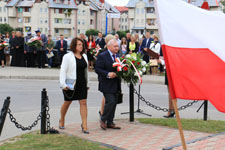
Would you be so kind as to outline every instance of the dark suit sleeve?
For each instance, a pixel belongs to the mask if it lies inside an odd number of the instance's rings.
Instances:
[[[102,41],[104,42],[102,42],[105,48],[106,43],[104,38],[102,38]]]
[[[67,49],[67,41],[65,41],[65,45],[64,50],[66,53]]]
[[[139,43],[137,42],[135,42],[136,47],[135,48],[135,52],[136,54],[139,50]]]
[[[60,46],[60,41],[58,41],[56,42],[56,46],[58,50],[59,51],[60,51],[60,47],[59,44]]]
[[[144,39],[141,46],[141,51],[145,51],[144,50],[146,43],[146,39]]]
[[[127,53],[128,55],[130,51],[129,47],[129,43],[127,43]]]
[[[100,76],[104,78],[107,78],[109,72],[105,70],[104,71],[105,65],[104,60],[104,56],[100,54],[97,59],[95,69],[96,73]]]

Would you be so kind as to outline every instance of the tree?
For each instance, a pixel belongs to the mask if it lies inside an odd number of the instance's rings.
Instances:
[[[221,1],[221,4],[225,7],[225,1],[225,0]],[[224,7],[223,11],[225,14],[225,9]]]
[[[124,31],[117,31],[116,33],[119,35],[120,39],[124,37],[126,37],[126,32]]]
[[[94,29],[90,29],[86,31],[85,35],[88,36],[90,35],[97,36],[99,31]]]
[[[5,34],[8,32],[10,33],[14,30],[10,25],[6,24],[0,24],[0,33]]]

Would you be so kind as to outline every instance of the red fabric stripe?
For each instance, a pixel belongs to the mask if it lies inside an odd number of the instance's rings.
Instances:
[[[167,72],[168,74],[169,86],[172,98],[188,99],[199,100],[208,100],[220,111],[225,113],[225,62],[208,49],[204,49],[196,48],[197,49],[189,48],[180,48],[163,45],[163,52],[166,62]]]

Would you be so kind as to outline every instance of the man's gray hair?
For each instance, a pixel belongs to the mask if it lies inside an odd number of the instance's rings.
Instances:
[[[107,44],[107,46],[109,46],[113,44],[114,43],[119,42],[114,38],[110,40],[109,41]]]

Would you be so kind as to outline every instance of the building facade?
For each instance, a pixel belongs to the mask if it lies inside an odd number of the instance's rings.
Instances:
[[[115,8],[119,11],[120,11],[119,27],[121,31],[125,31],[129,30],[129,26],[128,15],[128,8],[123,6],[122,7],[120,6],[115,6]]]
[[[104,33],[105,33],[106,29],[106,13],[118,13],[120,12],[104,0],[0,0],[0,23],[7,23],[14,28],[22,31],[26,34],[28,32],[32,32],[34,35],[34,31],[38,29],[42,31],[42,33],[46,34],[50,34],[54,37],[58,37],[62,34],[66,37],[74,37],[81,33],[85,33],[89,29],[96,29]],[[112,30],[119,30],[119,22],[112,18],[109,18],[108,21],[107,31],[112,33]]]
[[[149,32],[152,34],[154,34],[158,35],[158,26],[157,24],[155,10],[154,5],[154,1],[152,0],[129,0],[128,4],[127,5],[128,11],[128,15],[129,29],[131,33],[134,33],[143,34],[148,31]],[[221,8],[217,0],[207,0],[209,4],[210,8],[210,11],[221,11]],[[203,3],[206,0],[191,0],[191,4],[192,4],[198,7],[201,7]],[[188,0],[184,0],[182,1],[188,2]]]

